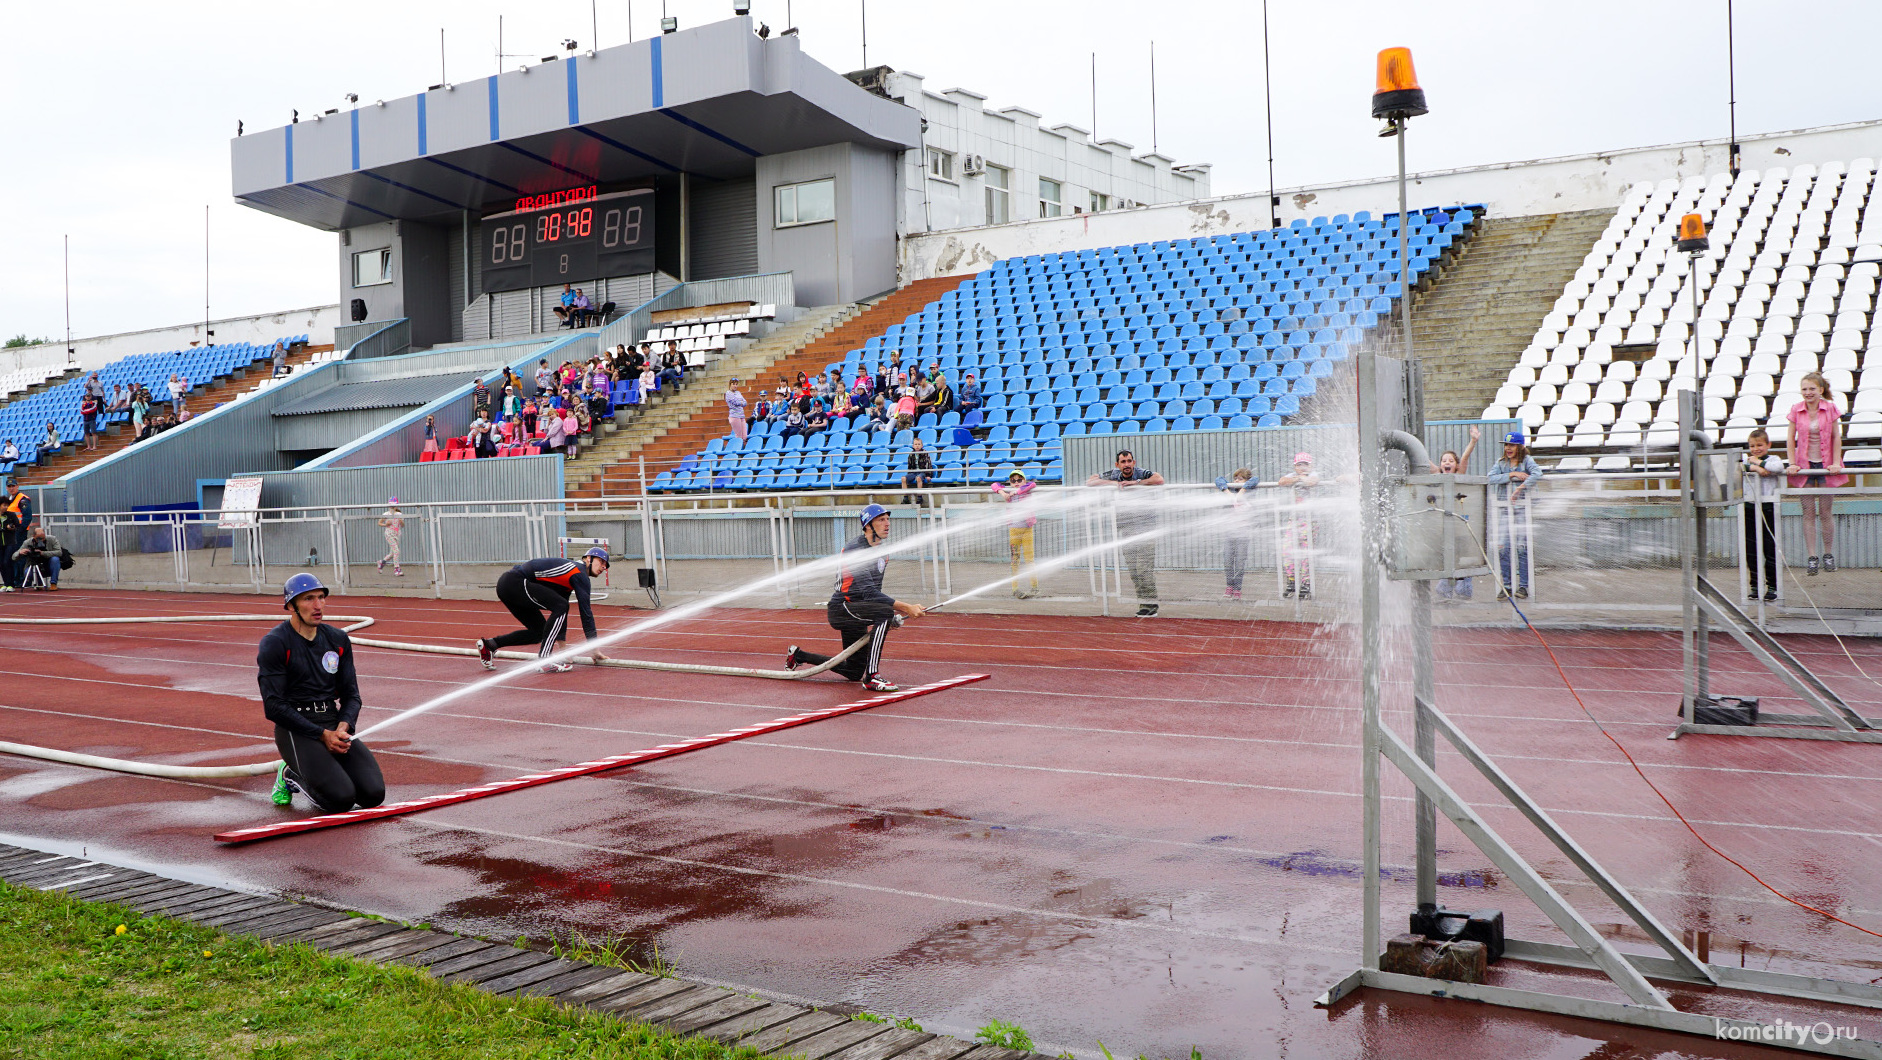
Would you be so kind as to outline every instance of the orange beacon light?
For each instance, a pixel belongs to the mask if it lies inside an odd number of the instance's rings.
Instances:
[[[1380,50],[1377,59],[1377,79],[1372,108],[1373,118],[1398,119],[1423,115],[1428,112],[1424,94],[1417,81],[1410,50],[1402,46]]]
[[[1701,215],[1696,213],[1688,213],[1681,218],[1678,232],[1677,247],[1681,252],[1696,253],[1710,249],[1706,226]]]

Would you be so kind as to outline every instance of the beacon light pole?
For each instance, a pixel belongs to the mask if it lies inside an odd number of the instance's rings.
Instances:
[[[1377,363],[1373,346],[1362,343],[1356,359],[1358,442],[1361,484],[1360,631],[1363,723],[1362,780],[1364,799],[1364,911],[1361,961],[1363,969],[1378,970],[1381,949],[1379,840],[1380,834],[1380,678],[1382,629],[1379,562],[1384,541],[1382,501],[1385,495],[1380,431]],[[1427,113],[1424,93],[1418,85],[1409,48],[1396,47],[1379,52],[1372,115],[1388,122],[1380,135],[1398,137],[1399,176],[1400,318],[1406,363],[1412,358],[1404,128],[1408,118]],[[1421,831],[1427,807],[1421,802],[1419,816]],[[1419,475],[1429,469],[1413,468]]]

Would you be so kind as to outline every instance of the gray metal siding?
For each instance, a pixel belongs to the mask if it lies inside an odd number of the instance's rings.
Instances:
[[[695,280],[746,275],[758,272],[756,191],[754,178],[718,182],[694,181],[691,194],[690,268]]]
[[[449,241],[448,280],[449,288],[448,303],[451,308],[451,341],[461,341],[465,339],[466,280],[465,271],[470,263],[467,259],[476,255],[467,254],[464,226],[461,219],[451,226],[452,231]],[[472,225],[471,238],[475,238],[476,225]]]
[[[283,452],[304,452],[312,450],[331,450],[350,443],[362,435],[373,431],[402,416],[404,408],[380,407],[273,418],[273,432],[275,448]]]
[[[451,87],[427,93],[427,147],[430,156],[489,144],[487,78],[477,77]],[[412,141],[411,150],[415,151],[416,142]]]
[[[405,161],[410,155],[410,146],[418,142],[416,96],[385,101],[384,105],[367,104],[358,107],[360,131],[360,167],[364,169]],[[349,116],[343,111],[338,117],[345,119]]]

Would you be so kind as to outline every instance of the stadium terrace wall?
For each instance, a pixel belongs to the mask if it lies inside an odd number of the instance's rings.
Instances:
[[[340,306],[336,304],[219,319],[209,322],[208,329],[215,332],[213,341],[218,344],[241,343],[268,344],[286,336],[307,334],[310,344],[318,346],[332,343],[335,328],[342,324]],[[74,339],[71,345],[77,350],[78,364],[86,371],[99,369],[111,362],[130,355],[190,348],[204,341],[204,323],[199,321],[189,324]],[[0,359],[0,370],[15,367]],[[44,348],[50,349],[57,344],[47,343]],[[62,359],[64,346],[58,347]]]
[[[423,406],[406,410],[350,443],[304,465],[302,470],[374,467],[418,462],[424,446],[423,427],[426,415],[436,416],[436,437],[467,434],[472,412],[473,383],[467,379],[463,386]],[[379,375],[361,374],[360,379],[422,374],[460,366],[470,370],[490,365],[492,356],[504,358],[503,364],[532,384],[537,360],[547,358],[553,367],[565,360],[587,359],[598,349],[597,332],[585,331],[546,341],[542,339],[459,348],[361,363],[350,368],[377,370]],[[501,367],[479,376],[493,388],[493,406],[500,392]],[[399,372],[392,371],[399,363],[424,359],[424,364]]]
[[[1138,466],[1159,473],[1171,484],[1211,483],[1243,467],[1251,470],[1260,481],[1271,482],[1288,473],[1297,452],[1312,453],[1321,476],[1356,471],[1355,431],[1351,423],[1226,430],[1073,436],[1061,439],[1066,485],[1082,484],[1091,474],[1112,469],[1118,450],[1131,449]],[[1486,475],[1501,452],[1496,440],[1505,432],[1521,428],[1518,420],[1495,421],[1431,421],[1426,424],[1423,439],[1434,458],[1448,448],[1461,453],[1469,441],[1468,428],[1478,426],[1482,436],[1466,470],[1468,474]]]
[[[198,501],[198,481],[223,479],[239,474],[289,469],[291,458],[277,448],[272,412],[277,406],[313,395],[337,381],[343,361],[334,361],[300,372],[281,383],[238,401],[230,401],[150,439],[114,453],[57,480],[65,487],[65,511],[128,512],[135,506],[186,504]]]
[[[1019,221],[1004,225],[910,235],[901,246],[901,282],[978,271],[1004,258],[1270,228],[1268,195],[1256,193],[1133,209]],[[1492,217],[1533,215],[1615,207],[1631,184],[1729,171],[1728,140],[1705,141],[1409,174],[1412,207],[1483,203]],[[1741,168],[1758,170],[1882,155],[1882,120],[1741,137]],[[1367,210],[1380,214],[1397,211],[1396,176],[1341,183],[1278,189],[1280,222]]]

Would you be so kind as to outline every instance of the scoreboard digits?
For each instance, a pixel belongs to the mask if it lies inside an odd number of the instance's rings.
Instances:
[[[486,293],[591,281],[598,277],[645,274],[654,270],[652,219],[653,195],[651,188],[597,195],[592,187],[518,199],[514,210],[484,218],[483,289]]]

